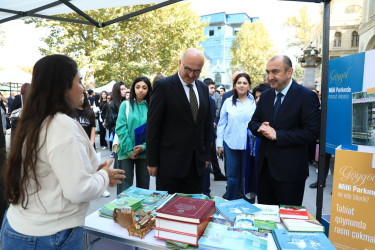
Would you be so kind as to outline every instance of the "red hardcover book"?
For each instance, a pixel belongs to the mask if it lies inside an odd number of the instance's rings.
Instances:
[[[197,246],[198,245],[198,241],[200,237],[200,236],[189,234],[185,234],[167,230],[160,229],[158,228],[154,228],[155,232],[155,238],[163,239],[166,240],[170,240],[179,242],[193,245]]]
[[[201,223],[192,223],[179,221],[168,219],[157,217],[155,219],[155,225],[157,229],[171,231],[178,233],[184,234],[188,234],[196,236],[200,236],[202,234],[215,213],[215,207],[212,207],[210,211]]]
[[[205,200],[181,196],[177,196],[177,197],[156,211],[157,217],[162,218],[193,223],[201,223],[204,219],[209,214],[213,207],[215,207],[215,202],[210,200]]]
[[[280,205],[280,209],[279,214],[280,214],[280,218],[284,218],[299,219],[307,220],[309,219],[309,215],[307,209],[303,206],[296,206],[284,205]]]

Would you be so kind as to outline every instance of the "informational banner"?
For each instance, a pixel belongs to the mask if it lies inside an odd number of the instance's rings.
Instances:
[[[372,168],[372,163],[373,153],[368,153],[337,149],[335,159],[335,169],[332,194],[330,225],[329,230],[329,239],[337,249],[349,250],[364,249],[375,249],[375,216],[373,216],[375,204],[375,169]]]
[[[375,146],[375,72],[374,68],[375,62],[375,50],[329,60],[329,67],[328,92],[327,119],[326,142],[326,152],[334,155],[337,147],[344,144],[349,145]]]

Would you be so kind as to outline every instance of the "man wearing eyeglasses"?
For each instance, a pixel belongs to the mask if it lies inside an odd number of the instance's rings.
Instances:
[[[178,72],[174,75],[159,80],[154,84],[148,112],[147,123],[147,138],[146,142],[147,148],[146,152],[147,156],[148,170],[151,176],[157,176],[157,181],[156,186],[158,190],[164,190],[170,193],[201,193],[202,187],[204,170],[208,165],[209,159],[211,124],[211,118],[208,88],[203,82],[197,80],[201,72],[204,62],[204,56],[202,52],[194,48],[190,48],[185,51],[179,61]]]

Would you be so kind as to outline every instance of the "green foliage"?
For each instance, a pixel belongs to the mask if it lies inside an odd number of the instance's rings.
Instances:
[[[231,64],[233,72],[240,70],[249,74],[252,82],[252,88],[259,84],[263,82],[263,75],[265,72],[266,64],[269,58],[270,58],[276,53],[273,47],[273,43],[270,39],[268,32],[264,26],[261,22],[245,22],[242,26],[240,31],[237,33],[236,38],[233,42],[231,50],[232,58]]]
[[[4,32],[1,28],[1,24],[0,26],[0,45],[1,47],[4,43],[5,37]]]
[[[125,82],[128,88],[136,77],[142,75],[153,76],[158,74],[169,75],[177,72],[178,60],[184,50],[190,47],[199,47],[199,42],[204,42],[203,29],[206,24],[200,23],[200,18],[190,8],[189,3],[178,3],[150,12],[101,28],[91,26],[46,20],[33,20],[38,26],[49,27],[51,31],[48,37],[43,39],[49,49],[40,48],[41,53],[45,55],[59,53],[68,55],[76,60],[80,68],[86,66],[88,70],[85,77],[85,81],[94,74],[97,86],[100,86],[112,80]],[[126,7],[96,10],[87,12],[95,21],[104,22],[144,8],[145,6]],[[78,19],[76,14],[60,15],[72,19]]]
[[[288,40],[288,47],[294,47],[303,48],[305,44],[310,42],[314,34],[315,28],[316,30],[317,25],[311,22],[312,19],[308,16],[307,9],[306,5],[299,10],[299,16],[296,16],[288,17],[287,21],[284,25],[289,28],[293,29],[294,33],[295,33],[293,37],[289,39]]]

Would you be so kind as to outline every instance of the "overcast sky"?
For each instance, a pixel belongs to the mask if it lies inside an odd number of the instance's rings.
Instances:
[[[321,4],[309,3],[304,3],[289,1],[266,0],[191,0],[191,7],[196,11],[198,15],[203,15],[221,12],[232,13],[241,13],[245,12],[251,17],[259,17],[269,31],[275,46],[279,53],[288,53],[285,49],[287,35],[283,26],[288,16],[298,15],[298,10],[304,6],[308,6],[310,12],[312,16],[318,16]],[[0,68],[9,65],[32,66],[41,56],[38,50],[38,46],[41,46],[40,38],[47,33],[45,30],[24,24],[22,20],[15,20],[1,25],[2,29],[5,33],[6,39],[3,46],[0,46]]]

